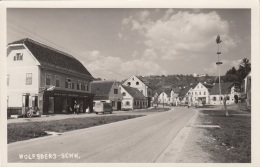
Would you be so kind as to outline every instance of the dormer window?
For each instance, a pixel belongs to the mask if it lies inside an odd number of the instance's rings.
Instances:
[[[23,60],[23,54],[21,53],[16,53],[16,55],[14,57],[14,61],[19,61]]]

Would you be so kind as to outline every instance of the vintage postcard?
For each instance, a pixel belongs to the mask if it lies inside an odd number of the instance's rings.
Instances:
[[[39,166],[63,164],[84,166],[107,165],[136,165],[219,166],[231,165],[254,166],[259,165],[257,145],[259,125],[257,118],[259,118],[257,97],[259,92],[259,1],[242,2],[235,0],[227,2],[222,1],[209,3],[208,1],[189,2],[185,0],[176,2],[120,1],[103,2],[79,1],[73,3],[68,1],[44,2],[21,1],[13,2],[6,1],[1,4],[2,37],[1,52],[1,93],[2,153],[1,160],[3,166]]]

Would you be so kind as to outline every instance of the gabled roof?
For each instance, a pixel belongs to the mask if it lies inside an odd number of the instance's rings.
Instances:
[[[95,99],[108,99],[109,97],[109,93],[112,87],[112,85],[115,83],[112,81],[100,81],[96,82],[92,82],[91,85],[91,93],[95,94],[94,100]]]
[[[138,89],[128,86],[126,86],[122,85],[123,88],[135,99],[146,99],[146,98]]]
[[[229,94],[231,93],[231,89],[234,85],[234,83],[221,83],[221,94]],[[213,87],[210,92],[210,95],[219,95],[219,83],[216,83]]]
[[[28,38],[26,38],[8,44],[9,46],[13,44],[24,44],[38,61],[41,65],[42,66],[48,66],[58,68],[66,71],[70,71],[75,72],[82,75],[86,75],[92,78],[93,78],[89,71],[84,67],[82,63],[72,56],[68,54],[48,46],[40,43]]]
[[[192,87],[188,87],[181,89],[181,90],[178,96],[179,97],[184,97],[188,92],[191,88]]]

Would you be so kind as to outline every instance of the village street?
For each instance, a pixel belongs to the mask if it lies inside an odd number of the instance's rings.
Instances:
[[[155,162],[182,128],[195,116],[196,110],[184,107],[177,107],[167,111],[132,119],[113,123],[75,131],[69,132],[61,135],[46,137],[14,143],[8,145],[8,162],[90,162],[140,162],[144,162],[148,163]]]

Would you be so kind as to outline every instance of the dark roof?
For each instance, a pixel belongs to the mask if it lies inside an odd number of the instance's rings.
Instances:
[[[179,92],[180,94],[181,89],[177,87],[178,88],[172,88],[173,92],[178,94]]]
[[[97,82],[92,82],[91,85],[91,93],[95,94],[94,100],[95,98],[95,100],[98,99],[108,99],[109,97],[109,93],[112,87],[112,85],[115,83],[112,81],[101,81]]]
[[[88,70],[84,67],[82,63],[72,56],[68,54],[48,46],[40,43],[28,38],[26,38],[11,43],[8,45],[15,44],[24,44],[30,51],[33,55],[39,62],[41,65],[45,66],[49,66],[53,67],[53,66],[60,69],[74,72],[78,73],[92,77]]]
[[[233,83],[221,83],[221,94],[230,94],[232,86],[235,84]],[[210,92],[210,95],[218,95],[219,93],[219,83],[216,83],[213,87]]]
[[[190,89],[192,87],[188,87],[181,89],[181,90],[178,96],[180,97],[184,97]]]
[[[209,89],[209,92],[213,87],[213,85],[209,84],[207,84],[203,83],[204,86],[208,89]]]
[[[123,88],[135,99],[146,99],[146,98],[138,89],[128,86],[126,86],[122,85]]]

